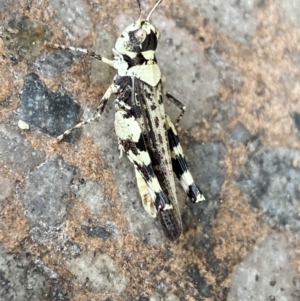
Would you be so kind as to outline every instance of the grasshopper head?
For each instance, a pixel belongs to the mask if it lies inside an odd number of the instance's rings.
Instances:
[[[126,28],[122,33],[118,39],[115,46],[116,51],[122,54],[126,54],[130,56],[130,52],[133,53],[139,53],[151,50],[155,52],[159,38],[159,31],[147,20],[143,20],[139,19],[139,20],[135,22]]]
[[[126,28],[118,39],[115,46],[116,51],[122,54],[127,55],[132,58],[138,53],[147,52],[152,52],[154,57],[155,52],[159,38],[159,31],[150,23],[150,19],[152,14],[163,0],[158,0],[157,2],[148,15],[146,19],[142,19],[141,17],[135,22]],[[137,0],[139,7],[141,14],[141,8],[139,0]]]
[[[115,57],[113,67],[118,70],[118,76],[129,76],[137,78],[151,86],[154,87],[158,84],[161,79],[161,73],[155,57],[155,52],[159,38],[159,31],[151,24],[150,19],[151,15],[161,2],[163,0],[158,0],[158,1],[151,11],[146,19],[139,18],[138,20],[127,27],[122,33],[118,39],[113,50]],[[137,0],[139,7],[141,3]]]

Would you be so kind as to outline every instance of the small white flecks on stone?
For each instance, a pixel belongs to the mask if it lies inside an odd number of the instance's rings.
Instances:
[[[18,123],[18,127],[23,130],[29,130],[30,129],[29,124],[21,120],[19,120]]]

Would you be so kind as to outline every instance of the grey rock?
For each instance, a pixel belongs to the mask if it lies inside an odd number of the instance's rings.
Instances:
[[[246,143],[250,140],[251,136],[251,135],[249,131],[245,126],[244,124],[239,121],[234,125],[234,126],[230,134],[231,138],[233,142],[238,143],[240,142],[245,144]]]
[[[2,245],[0,243],[0,299],[3,301],[9,301],[13,300],[20,301],[41,301],[39,300],[51,301],[55,300],[60,301],[65,301],[70,300],[68,292],[62,287],[67,284],[66,281],[57,276],[55,272],[45,265],[42,261],[30,256],[28,253],[24,257],[20,256],[20,258],[6,252]]]
[[[24,174],[32,170],[43,161],[45,157],[45,153],[42,151],[33,149],[28,141],[24,135],[19,133],[14,127],[8,125],[0,124],[0,159],[11,168],[19,173]]]
[[[237,173],[235,177],[238,186],[246,195],[249,201],[250,205],[263,211],[270,221],[279,227],[283,227],[291,230],[300,235],[300,212],[299,208],[300,188],[300,151],[282,147],[267,147],[249,156],[245,164]]]
[[[54,78],[60,76],[66,69],[72,65],[78,53],[74,55],[73,52],[66,50],[61,50],[53,49],[49,54],[45,54],[38,58],[34,64],[34,65],[36,72],[40,73],[43,77]]]
[[[281,9],[282,9],[284,14],[290,22],[292,22],[295,26],[300,27],[300,1],[298,0],[282,0],[281,2],[280,0]]]
[[[60,225],[65,220],[66,204],[67,196],[70,192],[69,185],[74,176],[75,168],[65,163],[60,156],[55,158],[49,159],[34,171],[30,173],[23,190],[21,191],[20,196],[24,205],[25,213],[31,225],[45,224],[50,228]]]
[[[33,73],[24,76],[24,82],[23,91],[20,98],[20,107],[18,110],[19,118],[29,124],[34,126],[44,133],[46,133],[52,136],[57,136],[63,133],[63,132],[77,123],[77,116],[79,112],[79,106],[63,91],[56,93],[54,93],[50,90],[42,83],[37,75]]]
[[[119,294],[125,290],[127,282],[125,277],[118,269],[115,264],[113,260],[109,255],[105,254],[96,253],[92,251],[87,251],[82,253],[80,257],[73,259],[67,262],[67,266],[71,273],[77,277],[77,281],[82,285],[84,285],[89,288],[92,292],[113,294],[111,293]]]
[[[8,49],[12,51],[17,59],[23,59],[31,63],[35,61],[42,51],[44,47],[44,42],[50,40],[51,34],[46,25],[42,23],[31,20],[30,18],[24,15],[13,15],[7,22],[4,27],[4,31],[3,36],[5,37],[3,40]]]
[[[192,5],[202,13],[213,23],[222,31],[224,32],[234,40],[238,42],[245,43],[249,42],[256,33],[255,2],[254,0],[240,1],[230,0],[224,1],[220,0],[206,1],[188,0]]]
[[[93,227],[89,227],[89,226],[82,225],[81,228],[88,236],[92,237],[96,237],[101,238],[105,240],[112,235],[111,234],[111,233],[107,231],[104,227],[97,226]]]
[[[78,0],[75,2],[71,0],[52,0],[51,3],[58,18],[64,20],[64,25],[62,29],[70,40],[77,40],[86,37],[90,32],[92,28],[92,25],[88,10],[87,9],[85,4],[82,0]]]
[[[295,293],[296,294],[300,287],[300,283],[298,281],[293,285],[294,279],[297,279],[297,273],[294,262],[295,256],[292,252],[288,251],[288,244],[286,239],[279,234],[270,234],[262,241],[255,245],[253,251],[249,253],[245,259],[238,265],[232,275],[232,282],[228,298],[229,301],[244,300],[242,301],[255,300],[257,301],[272,300],[272,296],[277,300],[287,301],[292,300],[297,300]]]

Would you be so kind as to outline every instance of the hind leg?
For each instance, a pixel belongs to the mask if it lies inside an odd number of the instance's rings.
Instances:
[[[176,130],[174,125],[168,115],[166,115],[166,126],[168,134],[169,143],[171,155],[173,171],[180,182],[184,190],[186,191],[187,195],[192,202],[200,202],[206,200],[202,192],[199,187],[195,184],[194,180],[188,168],[187,164]]]

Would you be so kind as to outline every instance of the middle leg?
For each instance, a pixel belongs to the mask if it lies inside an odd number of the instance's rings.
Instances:
[[[179,116],[177,118],[175,122],[175,126],[177,127],[178,126],[180,121],[184,114],[186,109],[185,105],[182,103],[177,99],[169,93],[166,93],[166,97],[181,110],[181,112]]]

